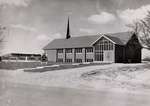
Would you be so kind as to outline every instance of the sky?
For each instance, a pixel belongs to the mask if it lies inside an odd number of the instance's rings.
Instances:
[[[0,25],[7,27],[4,32],[5,36],[5,41],[3,47],[2,53],[16,52],[31,53],[43,53],[42,48],[51,41],[56,38],[65,38],[66,34],[67,19],[69,15],[70,23],[71,36],[95,35],[101,33],[107,33],[122,32],[130,30],[126,25],[132,23],[137,20],[145,18],[149,9],[150,11],[150,0],[0,0]]]

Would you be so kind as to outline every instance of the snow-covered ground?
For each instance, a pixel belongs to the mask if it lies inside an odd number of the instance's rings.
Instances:
[[[147,91],[150,92],[150,63],[130,64],[117,64],[113,63],[115,64],[102,65],[90,66],[78,68],[69,69],[61,70],[49,71],[40,73],[36,72],[37,73],[31,72],[25,72],[22,70],[9,71],[5,70],[1,70],[0,72],[5,76],[4,80],[9,81],[15,83],[19,83],[35,85],[46,86],[64,87],[75,88],[83,89],[100,90],[119,91],[134,92],[138,91],[139,92],[143,92]]]

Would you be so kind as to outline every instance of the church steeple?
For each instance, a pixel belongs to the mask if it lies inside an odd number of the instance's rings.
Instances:
[[[66,39],[69,39],[71,37],[70,34],[70,29],[69,20],[69,16],[68,19],[67,28]]]

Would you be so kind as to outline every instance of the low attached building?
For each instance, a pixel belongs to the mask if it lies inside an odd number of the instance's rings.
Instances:
[[[44,48],[45,53],[47,54],[48,60],[48,61],[59,62],[73,63],[90,62],[96,61],[99,62],[106,62],[125,63],[140,63],[141,61],[141,51],[142,47],[135,33],[127,32],[120,32],[122,33],[105,34],[93,35],[89,36],[71,37],[64,39],[56,39],[51,42],[46,46]]]
[[[39,54],[34,54],[20,53],[10,53],[6,54],[2,56],[1,57],[2,61],[16,61],[14,62],[21,61],[40,61],[41,59],[41,55]]]

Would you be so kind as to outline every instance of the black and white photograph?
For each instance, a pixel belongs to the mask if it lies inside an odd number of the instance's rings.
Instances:
[[[0,0],[0,106],[150,106],[150,0]]]

